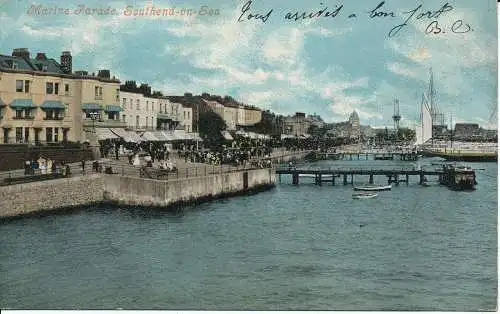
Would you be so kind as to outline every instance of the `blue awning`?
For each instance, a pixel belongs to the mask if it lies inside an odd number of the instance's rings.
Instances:
[[[3,101],[0,97],[0,107],[2,107],[6,106],[6,103],[4,102]]]
[[[45,101],[41,106],[41,108],[48,109],[65,109],[65,106],[59,101]]]
[[[121,111],[121,107],[118,105],[108,105],[105,107],[105,111],[108,112],[119,112]]]
[[[35,107],[31,99],[15,99],[10,103],[10,107],[17,108],[30,108]]]
[[[101,106],[99,104],[93,103],[83,103],[82,105],[82,109],[85,110],[102,110]]]

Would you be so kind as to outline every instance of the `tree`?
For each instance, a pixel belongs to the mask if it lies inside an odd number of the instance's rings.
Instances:
[[[212,111],[208,110],[200,113],[199,117],[198,128],[200,134],[202,138],[204,138],[209,145],[216,145],[222,143],[222,136],[221,131],[226,130],[227,126],[225,122],[219,115]]]

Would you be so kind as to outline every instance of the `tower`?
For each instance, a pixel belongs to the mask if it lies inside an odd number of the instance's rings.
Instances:
[[[397,135],[399,132],[399,123],[401,119],[401,117],[399,111],[399,101],[398,99],[394,99],[394,113],[392,117],[392,118],[394,122],[394,129]]]

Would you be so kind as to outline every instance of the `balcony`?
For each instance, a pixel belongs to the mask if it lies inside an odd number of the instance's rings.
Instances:
[[[104,121],[88,119],[84,119],[83,122],[83,126],[86,127],[93,127],[93,126],[97,127],[118,128],[124,128],[127,126],[126,122],[118,120],[106,120]]]
[[[60,117],[60,116],[58,117],[44,117],[43,120],[63,120],[64,118],[65,117]]]

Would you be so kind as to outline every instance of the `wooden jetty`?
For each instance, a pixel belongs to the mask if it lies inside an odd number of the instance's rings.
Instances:
[[[337,177],[345,185],[354,183],[354,175],[369,176],[369,183],[373,184],[374,176],[386,176],[389,184],[394,183],[398,185],[402,182],[406,183],[408,186],[410,177],[417,177],[419,184],[421,184],[426,181],[426,176],[436,176],[439,178],[439,182],[444,182],[443,177],[445,174],[449,176],[445,169],[424,170],[399,168],[387,169],[372,169],[338,168],[327,168],[319,169],[305,168],[301,169],[297,168],[277,168],[276,173],[279,177],[279,182],[281,182],[281,175],[291,175],[293,184],[298,186],[300,175],[309,175],[314,176],[315,184],[321,185],[325,182],[335,185]],[[468,172],[475,177],[475,173],[472,169]],[[351,180],[347,180],[349,176]]]
[[[371,150],[369,151],[364,151],[354,152],[350,151],[330,152],[314,152],[315,157],[314,155],[313,159],[320,160],[326,160],[330,159],[337,160],[395,160],[410,161],[414,161],[418,160],[418,154],[414,151],[377,151]]]

